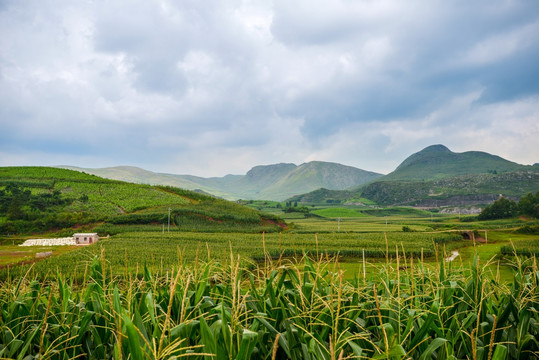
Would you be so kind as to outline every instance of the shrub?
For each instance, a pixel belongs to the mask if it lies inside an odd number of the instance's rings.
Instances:
[[[515,231],[516,233],[525,234],[539,234],[539,225],[533,225],[535,226],[527,225],[526,225],[519,228]]]
[[[501,197],[490,205],[484,208],[477,218],[480,220],[489,220],[509,218],[513,217],[518,215],[518,206],[515,201],[509,200],[503,197]]]

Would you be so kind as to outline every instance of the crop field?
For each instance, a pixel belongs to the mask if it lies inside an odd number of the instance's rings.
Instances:
[[[400,256],[435,257],[437,250],[442,257],[444,253],[462,246],[466,243],[459,234],[445,233],[407,233],[403,232],[377,233],[359,233],[355,234],[339,233],[315,234],[282,233],[260,234],[234,233],[160,232],[138,232],[123,233],[101,241],[93,246],[86,247],[38,262],[31,267],[32,273],[40,277],[55,276],[56,272],[76,277],[84,272],[84,266],[95,256],[100,256],[101,252],[106,254],[108,266],[114,274],[123,274],[128,266],[130,272],[138,268],[141,272],[144,265],[153,271],[165,272],[172,267],[185,262],[192,263],[196,260],[227,262],[230,258],[230,253],[238,255],[245,264],[263,260],[267,255],[273,258],[288,257],[300,258],[304,253],[314,258],[324,255],[358,259],[363,257],[380,258]],[[7,277],[7,269],[0,270],[0,276]],[[22,273],[30,266],[17,270]]]
[[[212,232],[277,231],[283,227],[282,220],[241,205],[194,192],[171,187],[134,184],[109,180],[74,171],[43,167],[16,167],[12,168],[0,168],[0,235],[42,233],[77,227],[98,227],[95,231],[112,235],[126,230],[124,225],[147,225],[146,229],[151,231],[169,222],[169,213],[171,225],[178,226],[187,231],[207,231]]]
[[[17,245],[2,245],[0,248],[0,267],[11,265],[15,265],[19,263],[28,262],[33,262],[36,257],[36,254],[42,252],[52,252],[54,256],[59,255],[71,252],[78,248],[71,246],[43,246],[21,247]]]
[[[509,244],[511,245],[504,245],[501,249],[501,254],[511,254],[515,253],[519,255],[530,256],[539,256],[539,241],[536,237],[535,239],[529,239]]]
[[[334,219],[322,218],[294,219],[290,220],[293,225],[293,232],[314,233],[331,233],[335,232],[350,233],[359,232],[357,233],[381,232],[402,232],[404,224],[414,223],[401,218],[384,218],[362,217],[360,218],[341,218],[340,220]],[[426,221],[417,220],[414,224],[409,226],[413,231],[433,231]]]
[[[314,214],[325,217],[360,217],[367,216],[367,215],[355,209],[344,208],[338,207],[334,207],[330,208],[326,208],[320,209],[313,211]]]
[[[202,205],[197,209],[199,215],[183,212],[180,207],[172,211],[173,224],[167,232],[166,219],[159,210],[154,213],[147,211],[141,214],[125,215],[117,218],[117,223],[105,223],[91,229],[103,235],[111,234],[110,239],[104,239],[96,245],[72,250],[54,251],[54,257],[37,262],[31,268],[32,274],[40,277],[53,276],[58,272],[80,278],[88,261],[104,252],[107,258],[108,266],[115,274],[125,273],[127,266],[129,271],[141,271],[145,265],[153,271],[163,272],[181,263],[192,263],[196,260],[227,262],[231,251],[241,258],[242,263],[251,265],[269,256],[273,258],[298,258],[305,254],[317,259],[320,255],[339,256],[343,263],[343,268],[348,268],[347,279],[359,270],[359,264],[364,254],[368,262],[376,262],[387,257],[392,258],[396,256],[422,258],[428,263],[446,256],[456,249],[460,251],[459,262],[469,263],[477,250],[484,262],[494,256],[512,256],[514,246],[519,254],[530,255],[537,251],[537,236],[517,233],[508,221],[494,221],[480,230],[475,230],[477,235],[490,240],[489,244],[478,244],[474,248],[472,241],[463,239],[458,229],[465,228],[472,229],[482,227],[485,222],[463,223],[458,221],[458,217],[438,215],[434,217],[405,216],[401,213],[393,216],[365,216],[357,218],[299,218],[289,222],[289,228],[283,232],[276,232],[275,228],[257,225],[250,209],[243,214],[235,212],[234,218],[221,222],[219,204]],[[17,254],[21,256],[9,263],[9,256],[3,256],[5,268],[0,268],[0,279],[7,276],[8,269],[5,265],[31,259],[33,254],[27,255],[0,245],[0,254]],[[8,270],[22,274],[31,267],[27,266]],[[201,222],[198,215],[214,220]],[[155,215],[159,221],[153,224],[148,223]],[[510,270],[504,267],[505,279],[510,275]],[[222,206],[229,206],[226,201]]]
[[[176,359],[183,357],[202,360],[217,359],[306,359],[310,360],[359,359],[479,359],[493,360],[512,359],[535,359],[539,354],[539,312],[539,273],[536,262],[515,262],[516,273],[510,284],[501,284],[484,277],[484,269],[475,262],[466,269],[455,269],[441,261],[434,271],[418,262],[400,271],[388,264],[381,268],[378,277],[345,282],[338,262],[332,259],[315,261],[303,258],[299,264],[250,269],[233,260],[224,266],[211,261],[187,268],[180,264],[169,273],[158,275],[146,269],[142,277],[128,271],[121,279],[107,271],[108,257],[104,254],[90,261],[80,285],[74,285],[70,279],[59,275],[49,282],[40,283],[27,276],[0,283],[0,357],[23,359]]]
[[[154,207],[184,204],[190,203],[189,201],[180,197],[157,189],[150,186],[137,186],[135,187],[130,184],[108,184],[104,187],[94,183],[76,183],[71,181],[69,182],[59,182],[55,183],[55,188],[72,197],[77,198],[86,195],[89,201],[85,202],[77,202],[71,206],[74,211],[89,211],[88,203],[91,203],[91,210],[104,215],[110,215],[128,213],[143,209]]]
[[[177,207],[170,212],[174,224],[168,233],[160,207],[116,217],[93,228],[102,235],[113,234],[90,247],[54,247],[54,257],[16,267],[17,262],[30,259],[43,248],[26,249],[19,260],[0,264],[0,358],[55,359],[79,358],[98,359],[169,359],[183,357],[198,359],[396,359],[534,359],[539,357],[539,300],[537,263],[534,257],[515,257],[513,252],[503,252],[507,246],[521,251],[535,249],[539,241],[536,235],[519,231],[534,231],[537,221],[527,221],[523,228],[520,220],[466,223],[453,216],[397,213],[393,215],[350,217],[294,217],[285,231],[265,233],[250,209],[223,215],[230,203],[201,204],[199,208]],[[21,251],[16,236],[1,239],[0,255]],[[488,240],[487,244],[462,239],[459,229],[467,229]],[[455,250],[461,253],[453,263],[443,260]]]

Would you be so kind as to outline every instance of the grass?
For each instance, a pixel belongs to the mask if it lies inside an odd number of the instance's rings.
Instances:
[[[410,224],[412,229],[416,231],[422,231],[433,230],[428,225],[428,221],[422,220],[415,222],[405,218],[394,217],[388,218],[363,217],[361,218],[342,218],[340,222],[335,219],[321,218],[297,219],[293,219],[294,226],[292,231],[304,233],[331,233],[335,232],[352,233],[356,232],[360,233],[371,232],[398,232],[402,231],[402,226],[406,224]]]
[[[35,260],[37,253],[51,251],[53,256],[65,254],[76,250],[80,247],[72,246],[43,246],[21,247],[17,245],[3,245],[0,249],[0,268],[4,266],[25,262],[31,262]]]
[[[311,213],[313,213],[320,216],[332,218],[345,217],[361,217],[368,216],[361,212],[355,209],[346,208],[338,207],[330,207],[332,208],[327,208],[316,210]]]

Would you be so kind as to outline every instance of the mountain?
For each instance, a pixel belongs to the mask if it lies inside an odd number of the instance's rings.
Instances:
[[[45,167],[0,167],[0,234],[16,234],[62,230],[68,234],[80,228],[97,232],[101,235],[137,230],[141,227],[146,231],[162,232],[163,226],[170,224],[173,228],[185,231],[252,232],[267,232],[281,230],[285,224],[279,219],[271,215],[262,213],[235,203],[191,191],[169,186],[136,184],[102,178],[97,176],[71,170]],[[123,171],[134,179],[148,174],[139,169],[123,168],[117,172]]]
[[[439,145],[430,146],[410,156],[401,163],[394,171],[380,179],[381,181],[400,180],[431,180],[462,175],[489,173],[495,174],[523,170],[529,170],[531,166],[521,165],[504,159],[498,156],[489,154],[485,152],[473,151],[458,153],[453,152],[443,145]]]
[[[443,145],[432,145],[408,157],[392,172],[371,182],[347,191],[329,191],[319,190],[293,198],[294,201],[307,202],[333,202],[337,200],[345,202],[361,198],[367,199],[381,205],[406,205],[430,207],[449,206],[464,206],[489,203],[497,199],[500,194],[516,199],[530,192],[539,192],[539,166],[528,166],[515,163],[485,152],[472,151],[456,154]]]
[[[321,188],[327,188],[335,190],[341,190],[360,185],[377,178],[382,175],[366,171],[352,167],[334,163],[314,161],[297,166],[291,164],[286,164],[288,172],[281,168],[280,173],[275,170],[275,165],[255,167],[247,173],[246,178],[249,184],[257,184],[255,193],[249,194],[256,199],[283,200],[294,195],[305,193],[304,189],[309,189],[309,191]],[[257,186],[261,183],[259,179],[265,179],[266,177],[272,181],[264,180],[262,187]]]
[[[227,175],[223,177],[204,178],[191,175],[179,175],[156,173],[134,167],[125,166],[99,169],[87,169],[65,166],[61,167],[80,171],[112,179],[148,184],[157,184],[181,187],[186,189],[203,191],[226,199],[273,200],[280,201],[295,195],[305,193],[321,188],[327,188],[333,190],[343,190],[351,187],[355,187],[381,177],[381,174],[335,163],[316,161],[298,165],[289,163],[255,166],[244,175]]]
[[[173,186],[198,192],[210,194],[214,196],[231,199],[228,195],[209,185],[205,185],[207,179],[194,176],[184,175],[178,175],[162,173],[157,173],[136,167],[130,166],[122,166],[102,168],[83,168],[72,166],[62,165],[57,168],[73,170],[102,177],[108,179],[123,181],[141,184]],[[234,175],[230,175],[224,178],[230,177],[234,177]]]
[[[359,190],[361,196],[381,205],[407,205],[425,207],[456,206],[464,206],[486,204],[498,199],[500,195],[516,200],[527,193],[539,191],[539,171],[525,171],[508,172],[500,174],[478,174],[462,175],[427,181],[418,180],[398,181],[376,181]]]

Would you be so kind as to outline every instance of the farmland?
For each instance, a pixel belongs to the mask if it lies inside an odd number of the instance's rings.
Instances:
[[[98,233],[105,238],[88,247],[51,247],[54,256],[32,263],[34,255],[44,248],[22,249],[16,245],[33,234],[0,235],[0,290],[0,358],[168,359],[187,356],[197,359],[340,359],[349,358],[405,359],[534,359],[539,355],[538,272],[536,260],[538,220],[527,218],[479,221],[472,216],[448,215],[411,208],[377,208],[370,205],[301,206],[267,201],[250,202],[245,206],[170,187],[127,184],[61,171],[52,180],[35,168],[17,182],[20,189],[32,189],[25,195],[29,206],[20,208],[27,214],[38,211],[49,216],[77,216],[88,221],[76,225]],[[38,194],[53,194],[54,204],[33,211],[30,205],[47,198]],[[36,225],[29,216],[16,221],[4,218],[2,223]],[[75,229],[68,227],[39,235],[67,235]],[[459,254],[452,263],[444,260],[457,250]],[[17,179],[4,175],[6,185]]]
[[[370,216],[366,215],[356,218],[303,218],[290,214],[282,214],[289,217],[287,230],[267,233],[262,228],[257,232],[247,226],[247,231],[240,232],[241,222],[231,225],[217,221],[201,226],[190,220],[175,220],[175,224],[168,229],[160,224],[101,224],[93,229],[104,235],[110,232],[113,236],[102,240],[96,245],[68,251],[30,266],[11,269],[11,275],[15,272],[22,274],[31,268],[31,275],[39,277],[54,276],[58,272],[78,279],[84,274],[86,265],[96,256],[106,255],[108,270],[117,276],[130,272],[142,273],[144,266],[153,272],[165,273],[180,263],[191,264],[201,261],[215,261],[226,264],[230,259],[230,253],[239,256],[242,266],[253,267],[266,257],[295,259],[300,258],[305,254],[312,258],[323,256],[339,256],[347,279],[354,277],[364,256],[370,273],[381,260],[413,257],[424,260],[426,264],[436,263],[456,249],[462,254],[456,259],[458,263],[469,264],[477,251],[482,262],[496,256],[496,266],[500,263],[504,279],[510,278],[510,271],[505,262],[512,257],[513,249],[536,249],[537,235],[516,232],[520,222],[535,223],[531,220],[504,220],[480,222],[460,222],[456,216],[439,215],[426,217],[413,213],[406,215],[396,210],[397,215]],[[473,232],[479,238],[488,239],[488,244],[474,242],[463,238],[463,232]],[[8,268],[0,269],[0,277],[6,277]]]
[[[11,168],[0,168],[0,194],[2,198],[0,216],[0,234],[26,234],[59,231],[58,235],[64,235],[61,230],[76,227],[90,229],[101,224],[105,229],[119,225],[133,225],[168,224],[168,215],[170,210],[171,223],[175,225],[175,219],[187,222],[192,229],[206,231],[214,231],[220,228],[230,231],[278,231],[280,219],[233,203],[197,193],[176,188],[135,184],[109,180],[70,170],[42,167],[15,167]],[[100,229],[109,233],[113,231]]]
[[[0,338],[2,357],[63,359],[81,357],[92,359],[152,359],[188,357],[196,359],[330,359],[359,358],[392,359],[470,358],[477,359],[536,359],[539,349],[536,339],[539,334],[537,307],[539,273],[535,262],[515,262],[516,272],[511,282],[502,285],[485,277],[484,268],[475,261],[466,269],[457,269],[441,261],[434,270],[412,260],[402,269],[389,262],[382,266],[377,277],[345,281],[339,262],[332,258],[311,261],[304,256],[298,263],[279,262],[274,264],[269,259],[265,267],[252,269],[241,265],[231,253],[231,263],[202,262],[186,267],[180,261],[166,273],[157,274],[144,267],[143,277],[126,270],[122,278],[108,272],[106,253],[89,260],[81,285],[74,285],[70,277],[57,276],[53,281],[41,284],[28,276],[3,282],[0,287],[2,318]]]
[[[88,261],[104,252],[109,270],[118,275],[124,274],[126,266],[133,272],[137,267],[141,272],[144,266],[153,271],[164,272],[182,262],[192,263],[196,260],[227,262],[231,252],[242,259],[244,264],[250,264],[264,259],[265,254],[275,259],[281,257],[300,257],[305,253],[315,258],[321,255],[340,256],[359,259],[365,253],[368,258],[385,258],[387,249],[390,257],[395,257],[397,251],[403,255],[419,257],[435,257],[435,247],[448,251],[463,246],[462,236],[452,234],[431,234],[393,233],[357,234],[353,236],[346,234],[297,234],[293,233],[279,234],[204,233],[190,232],[173,232],[169,233],[153,232],[140,232],[122,233],[109,239],[104,239],[97,245],[66,253],[34,264],[31,271],[40,277],[48,274],[54,276],[57,271],[76,278],[78,274],[82,274]],[[5,275],[7,269],[0,273]]]
[[[511,256],[514,248],[523,255],[533,254],[537,245],[535,230],[537,221],[529,219],[512,219],[488,221],[467,221],[473,217],[434,213],[429,211],[407,208],[379,208],[363,205],[345,206],[341,205],[304,207],[300,211],[277,202],[251,201],[244,206],[176,188],[122,183],[65,170],[53,169],[54,177],[49,184],[44,169],[34,168],[25,170],[24,184],[38,193],[54,185],[54,189],[61,189],[67,198],[75,199],[62,209],[62,213],[78,214],[94,212],[101,221],[84,225],[86,229],[97,232],[102,236],[112,235],[95,246],[68,249],[59,247],[52,249],[54,257],[13,269],[11,265],[22,262],[31,262],[35,252],[23,253],[13,246],[30,236],[26,235],[3,237],[0,252],[11,255],[2,257],[4,266],[0,271],[0,278],[17,273],[23,274],[30,269],[31,275],[39,278],[54,277],[57,272],[80,280],[88,262],[96,256],[106,253],[108,271],[118,276],[132,271],[142,273],[144,267],[153,272],[163,273],[180,263],[192,264],[198,260],[228,262],[231,252],[240,257],[242,266],[253,267],[266,257],[297,259],[305,254],[312,258],[322,256],[339,256],[347,279],[354,277],[364,256],[370,273],[380,260],[413,257],[432,264],[458,250],[462,253],[457,261],[469,264],[477,250],[483,262],[495,256],[501,265],[504,279],[510,278],[510,270],[504,263],[504,259]],[[464,231],[491,240],[488,244],[475,243],[462,237]],[[73,230],[65,229],[55,233],[69,236]],[[287,224],[278,226],[281,218],[286,220]],[[528,233],[518,232],[519,228],[528,229]],[[88,198],[78,201],[83,194]]]

